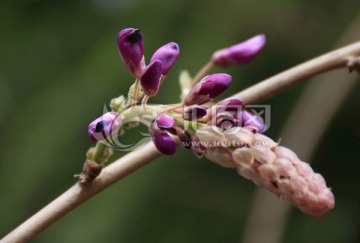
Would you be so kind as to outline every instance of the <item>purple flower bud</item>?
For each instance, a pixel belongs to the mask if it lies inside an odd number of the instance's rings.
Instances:
[[[209,75],[204,78],[198,83],[197,83],[186,97],[184,101],[184,104],[189,106],[195,104],[201,105],[210,101],[225,91],[229,87],[232,80],[231,76],[227,74],[223,73],[213,74]]]
[[[162,63],[157,60],[153,62],[146,66],[141,75],[140,82],[141,86],[143,89],[145,94],[151,97],[156,95],[160,86],[160,82],[162,67]]]
[[[240,126],[249,128],[255,132],[259,132],[260,133],[264,131],[265,129],[265,125],[262,119],[258,116],[246,110],[244,110],[238,113],[238,119],[240,123]]]
[[[177,145],[175,139],[173,138],[166,132],[157,127],[156,123],[152,123],[149,129],[152,140],[159,152],[166,155],[172,155],[176,153],[177,151]]]
[[[194,106],[185,107],[184,109],[183,118],[186,120],[196,120],[200,118],[201,118],[207,114],[207,110],[203,107],[198,105],[192,105]]]
[[[215,52],[212,58],[213,61],[217,66],[225,68],[234,65],[242,65],[247,63],[253,60],[260,52],[264,46],[266,41],[265,35],[259,34],[243,42],[233,46]]]
[[[175,42],[171,42],[159,48],[153,55],[150,61],[150,63],[156,61],[154,60],[159,60],[162,64],[163,65],[162,74],[166,75],[172,67],[176,61],[179,55],[180,49],[179,51],[179,47]]]
[[[161,153],[165,155],[172,155],[176,153],[177,151],[177,145],[175,140],[169,134],[165,133],[161,133],[154,136],[153,141],[156,147],[159,151]]]
[[[122,59],[125,65],[135,77],[140,77],[142,68],[144,65],[144,47],[143,38],[140,30],[135,29],[131,28],[127,28],[119,32],[117,39],[118,48]]]
[[[88,135],[92,141],[98,141],[103,140],[108,137],[114,132],[121,126],[122,122],[120,118],[119,113],[115,112],[109,112],[107,113],[106,113],[89,124],[88,129]]]
[[[175,123],[175,122],[174,118],[166,114],[162,113],[155,119],[155,121],[158,127],[162,130],[166,130],[174,127]]]

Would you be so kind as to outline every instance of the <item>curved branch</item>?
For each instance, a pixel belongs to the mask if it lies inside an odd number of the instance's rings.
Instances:
[[[44,230],[72,210],[101,191],[160,156],[156,149],[152,143],[148,143],[142,147],[132,152],[117,160],[105,168],[100,175],[91,183],[83,185],[77,183],[45,207],[15,229],[3,238],[1,242],[27,242],[35,237]],[[360,41],[306,62],[261,82],[233,96],[242,99],[247,103],[256,103],[269,98],[291,87],[305,79],[327,71],[347,66],[349,58],[360,56]]]
[[[64,216],[72,210],[101,191],[150,162],[160,156],[160,154],[152,143],[148,143],[134,152],[129,153],[103,169],[100,175],[95,180],[90,183],[84,184],[77,183],[26,221],[2,239],[1,242],[28,242],[48,227]]]
[[[340,68],[347,67],[352,58],[356,57],[360,57],[360,40],[354,43],[305,62],[267,79],[252,86],[232,96],[232,97],[242,99],[247,104],[254,104],[268,99],[292,87],[306,79],[328,71]]]

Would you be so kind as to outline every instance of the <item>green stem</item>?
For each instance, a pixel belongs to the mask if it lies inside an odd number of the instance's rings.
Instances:
[[[206,126],[206,124],[199,123],[196,121],[190,121],[186,120],[181,117],[173,117],[176,121],[178,123],[182,124],[186,130],[190,130],[194,132],[198,131],[196,130],[204,126]]]
[[[102,163],[103,161],[104,156],[107,151],[108,146],[103,143],[99,141],[96,145],[94,151],[92,158],[93,161],[97,163]]]

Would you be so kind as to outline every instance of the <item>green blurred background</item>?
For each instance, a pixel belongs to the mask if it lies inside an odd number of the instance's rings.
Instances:
[[[4,235],[72,185],[75,181],[73,175],[81,170],[87,148],[95,144],[87,138],[87,124],[101,114],[103,106],[111,98],[125,93],[133,80],[121,62],[116,45],[117,32],[126,27],[135,27],[142,30],[145,39],[146,57],[150,56],[159,46],[171,41],[178,42],[181,50],[180,58],[168,76],[159,93],[151,102],[164,103],[176,102],[179,92],[177,78],[180,70],[187,69],[193,74],[208,60],[213,51],[260,33],[266,34],[268,42],[264,52],[252,63],[243,67],[234,67],[227,70],[235,79],[228,95],[298,63],[328,51],[360,11],[360,2],[356,0],[224,0],[220,1],[160,0],[99,0],[83,1],[57,0],[49,1],[1,0],[0,5],[0,190],[0,236]],[[247,222],[255,186],[250,182],[238,176],[234,170],[225,169],[205,159],[199,160],[190,152],[181,150],[176,157],[161,157],[90,200],[42,233],[34,242],[239,242]],[[293,208],[287,221],[283,242],[360,242],[360,218],[360,110],[360,87],[358,84],[337,114],[316,152],[313,168],[323,174],[336,196],[335,210],[321,220],[308,216]],[[266,134],[277,140],[279,131],[305,85],[305,83],[269,101],[272,106],[272,127]],[[135,130],[131,135],[139,136]]]

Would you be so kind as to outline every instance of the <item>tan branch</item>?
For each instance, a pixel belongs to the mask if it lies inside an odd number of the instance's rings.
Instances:
[[[267,79],[252,86],[234,95],[233,97],[241,99],[247,104],[254,104],[268,99],[296,85],[304,80],[325,72],[343,67],[347,67],[349,61],[354,57],[360,57],[360,41],[357,42],[318,57],[298,65],[283,72]]]
[[[128,154],[119,159],[105,168],[97,178],[93,182],[86,184],[77,183],[57,198],[34,215],[2,239],[2,242],[28,242],[48,227],[72,210],[101,191],[150,162],[160,156],[160,154],[151,142],[138,149]]]

